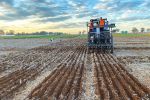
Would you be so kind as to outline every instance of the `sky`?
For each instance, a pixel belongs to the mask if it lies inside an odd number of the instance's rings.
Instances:
[[[73,33],[77,33],[80,31],[86,30],[86,22],[93,18],[101,18],[99,17],[107,18],[110,23],[115,23],[117,28],[121,30],[125,30],[129,31],[133,28],[131,27],[136,27],[140,29],[141,27],[150,28],[150,0],[0,0],[0,29],[6,31],[10,30],[14,30],[16,32],[30,32],[43,31],[58,32]]]

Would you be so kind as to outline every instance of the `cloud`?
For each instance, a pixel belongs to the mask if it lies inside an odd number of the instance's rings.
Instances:
[[[114,7],[112,6],[110,6],[105,3],[103,4],[97,4],[94,8],[94,9],[105,10],[110,10]]]
[[[67,15],[69,16],[63,16],[51,17],[43,18],[39,20],[36,20],[36,22],[43,22],[41,23],[46,22],[57,22],[64,21],[71,18],[71,16]]]
[[[139,7],[143,2],[140,0],[135,0],[137,1],[134,0],[132,1],[122,1],[118,3],[115,9],[121,10],[124,9],[135,9]]]
[[[150,19],[150,12],[149,6],[150,4],[150,0],[0,0],[0,22],[4,21],[7,22],[11,22],[19,20],[36,19],[34,20],[27,20],[31,22],[28,23],[44,25],[41,23],[46,23],[48,27],[50,23],[51,24],[58,23],[57,27],[54,28],[60,28],[67,28],[80,27],[84,27],[86,21],[89,21],[90,18],[105,17],[109,19],[110,21],[119,23],[126,21],[126,22],[130,22],[138,20],[146,20]],[[53,28],[55,27],[50,26]]]
[[[71,23],[61,23],[57,25],[55,25],[52,27],[47,27],[51,29],[56,29],[57,27],[57,29],[70,28],[79,28],[84,26],[85,24],[85,22],[75,22],[77,23],[73,22],[69,22]]]
[[[11,5],[13,5],[14,1],[15,0],[0,0],[1,3],[5,3]]]
[[[150,16],[144,16],[141,15],[137,16],[127,16],[123,18],[120,18],[121,21],[131,21],[142,20],[140,21],[144,20],[148,20],[146,19],[150,20]]]
[[[118,11],[126,9],[127,10],[128,9],[132,9],[136,8],[142,4],[144,2],[140,0],[131,0],[133,1],[129,0],[125,0],[127,1],[121,0],[123,1],[117,0],[101,0],[99,3],[94,6],[94,10],[95,9],[99,10],[97,9],[101,10],[112,11]]]
[[[55,17],[61,15],[67,14],[65,10],[66,10],[66,7],[64,6],[62,7],[57,4],[56,3],[44,0],[45,1],[39,0],[31,0],[33,1],[25,0],[27,1],[22,1],[22,2],[19,7],[19,5],[18,5],[14,7],[13,3],[8,2],[4,2],[8,5],[8,4],[12,4],[11,7],[12,8],[16,10],[16,12],[12,14],[8,13],[5,14],[5,18],[3,17],[0,18],[0,20],[15,20],[24,18],[25,19],[29,17],[30,16],[36,15],[40,17]],[[2,1],[1,3],[3,3]]]

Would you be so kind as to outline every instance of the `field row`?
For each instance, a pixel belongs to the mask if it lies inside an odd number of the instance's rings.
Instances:
[[[86,65],[85,67],[86,56],[89,55],[88,57],[91,57],[93,65],[93,64],[95,65],[90,67],[94,67],[94,77],[95,93],[95,97],[97,97],[97,99],[101,98],[102,100],[104,99],[119,100],[126,100],[130,99],[134,100],[141,99],[145,99],[149,98],[150,90],[139,82],[139,81],[130,74],[127,71],[124,67],[113,55],[109,54],[100,54],[95,52],[88,54],[86,48],[84,47],[78,47],[74,52],[74,53],[67,58],[66,57],[66,62],[62,63],[56,67],[58,68],[52,72],[48,77],[46,77],[44,81],[40,84],[32,91],[28,97],[28,99],[44,99],[48,100],[55,99],[63,99],[68,100],[77,99],[81,99],[82,95],[86,90],[84,91],[83,87],[84,81],[84,76]]]
[[[60,48],[62,49],[57,49],[50,51],[49,49],[50,55],[47,51],[46,53],[48,53],[42,57],[38,55],[39,57],[35,56],[38,54],[38,50],[35,54],[30,55],[30,52],[26,53],[26,56],[22,55],[24,54],[13,56],[13,58],[9,57],[9,59],[5,59],[4,63],[5,62],[9,62],[11,58],[11,63],[17,63],[13,65],[17,67],[22,64],[19,69],[17,68],[16,71],[12,72],[6,76],[0,77],[0,98],[6,98],[6,99],[11,97],[17,90],[25,85],[27,81],[32,80],[38,76],[43,70],[49,67],[51,68],[48,69],[50,70],[52,70],[55,68],[50,67],[52,65],[53,62],[58,63],[63,60],[67,56],[70,51],[67,50],[71,50],[68,48]],[[7,66],[3,67],[1,67],[1,71],[7,71],[8,68],[6,68]],[[11,69],[10,67],[9,69]],[[34,51],[35,53],[35,50]],[[28,57],[29,56],[31,57]],[[5,69],[2,69],[3,68]]]
[[[37,98],[46,99],[69,99],[67,100],[77,99],[81,93],[82,91],[82,82],[84,67],[84,61],[86,50],[86,49],[79,47],[81,48],[77,48],[77,50],[71,55],[67,58],[66,57],[66,62],[61,63],[58,67],[57,65],[57,69],[52,72],[42,83],[33,90],[29,96],[29,99],[39,99]]]
[[[12,55],[5,56],[4,58],[0,58],[0,73],[15,68],[17,69],[13,71],[4,76],[0,77],[0,99],[5,100],[13,98],[16,93],[30,81],[36,80],[42,73],[52,71],[48,75],[26,95],[25,99],[28,100],[40,100],[38,99],[45,100],[73,100],[86,99],[86,97],[91,96],[90,92],[92,95],[91,99],[104,100],[104,99],[109,100],[127,100],[132,99],[130,100],[150,99],[150,91],[147,87],[143,85],[125,69],[125,65],[117,59],[114,55],[110,54],[103,53],[97,52],[94,49],[92,52],[88,52],[87,47],[82,45],[81,44],[85,41],[76,40],[76,44],[74,44],[75,41],[64,42],[64,43],[60,42],[56,44],[52,47],[46,46],[36,48],[23,52]],[[66,42],[67,46],[65,44]]]
[[[141,84],[140,83],[139,81],[130,74],[128,73],[126,69],[124,69],[124,65],[123,65],[113,56],[109,54],[95,54],[94,52],[93,56],[94,68],[95,69],[94,72],[96,79],[95,77],[96,89],[96,94],[97,94],[99,98],[104,99],[122,100],[129,100],[127,99],[136,100],[141,99],[148,98],[148,94],[150,94],[150,90]]]

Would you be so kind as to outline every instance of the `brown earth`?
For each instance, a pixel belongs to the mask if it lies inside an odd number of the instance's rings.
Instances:
[[[33,99],[31,100],[39,99],[50,100],[55,99],[59,100],[60,99],[70,100],[75,99],[84,99],[88,100],[95,99],[99,99],[120,100],[124,99],[126,100],[130,99],[134,100],[141,99],[150,99],[150,90],[148,84],[141,81],[141,79],[144,80],[144,78],[148,79],[147,77],[142,77],[138,78],[137,76],[140,76],[140,70],[131,70],[137,68],[135,67],[128,66],[135,63],[145,63],[145,59],[149,59],[149,55],[147,58],[137,57],[118,56],[117,54],[118,50],[114,55],[110,54],[102,54],[95,51],[91,53],[88,53],[87,47],[84,45],[87,40],[73,39],[71,40],[65,40],[55,43],[48,44],[48,46],[43,46],[37,47],[30,49],[13,53],[0,57],[0,98],[3,100],[10,100],[13,98],[14,100]],[[144,69],[148,67],[140,67]],[[135,74],[136,71],[139,74]],[[138,59],[138,61],[134,59]]]

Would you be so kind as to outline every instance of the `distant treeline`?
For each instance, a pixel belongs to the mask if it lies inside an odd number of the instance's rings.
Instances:
[[[20,32],[16,33],[15,31],[11,30],[7,32],[5,32],[2,30],[0,30],[0,35],[59,35],[66,34],[68,33],[58,32],[48,32],[46,31],[34,32],[31,33],[25,32],[18,33]]]
[[[21,33],[16,33],[16,35],[59,35],[66,34],[68,33],[58,32],[52,32],[40,31],[42,32],[38,32],[28,33],[23,33],[25,32]]]
[[[133,27],[130,33],[132,33],[136,34],[141,33],[139,34],[146,33],[150,33],[150,28],[145,29],[147,28],[141,28],[139,29],[135,27]],[[120,33],[125,34],[129,33],[127,30],[121,30],[120,32],[120,29],[116,29],[115,31],[114,29],[114,33]]]

